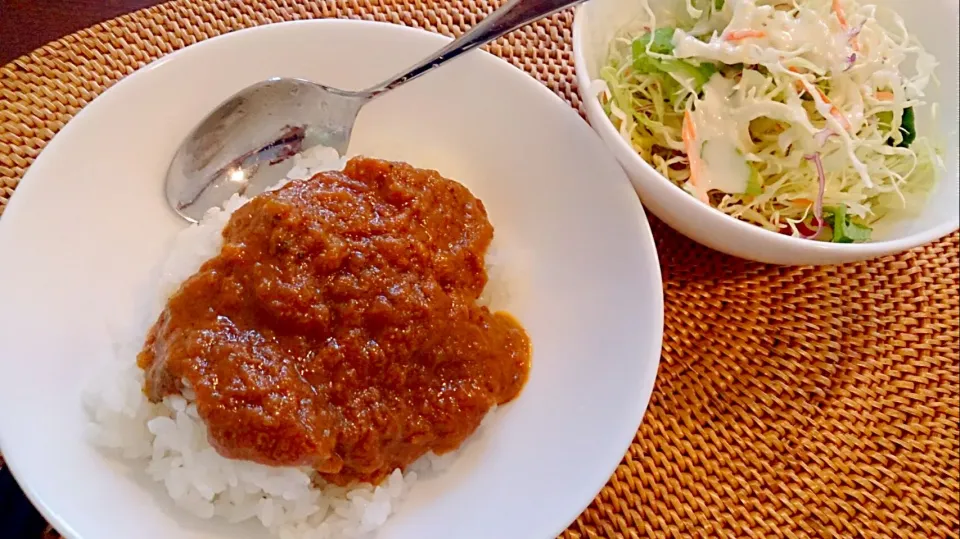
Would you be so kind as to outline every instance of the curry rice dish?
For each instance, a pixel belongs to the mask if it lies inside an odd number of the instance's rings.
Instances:
[[[223,222],[220,245],[168,296],[136,354],[142,403],[135,403],[153,437],[148,472],[171,489],[168,475],[186,455],[166,439],[184,417],[206,433],[195,445],[220,467],[247,466],[267,475],[292,470],[311,478],[305,488],[313,491],[306,509],[277,503],[280,518],[263,518],[263,500],[271,500],[270,489],[257,485],[255,518],[282,535],[305,536],[332,523],[358,533],[369,527],[369,507],[363,506],[356,522],[344,522],[336,503],[351,503],[350,488],[362,491],[379,512],[373,520],[377,526],[392,512],[389,502],[407,488],[405,471],[419,459],[454,452],[480,425],[488,411],[517,397],[526,381],[532,352],[529,338],[515,318],[477,303],[488,281],[484,260],[494,232],[482,202],[459,183],[408,165],[357,156],[339,170],[312,171],[306,164],[299,172],[305,176],[234,206],[211,218]],[[186,478],[187,487],[169,493],[181,506],[180,490],[212,507],[209,511],[238,521],[251,500],[230,490],[237,485],[205,489]],[[96,411],[101,444],[136,453],[107,435],[112,427],[108,412]]]

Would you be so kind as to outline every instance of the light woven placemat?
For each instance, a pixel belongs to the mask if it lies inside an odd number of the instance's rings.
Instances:
[[[705,249],[653,220],[663,272],[665,301],[665,326],[662,361],[653,398],[633,444],[608,485],[563,536],[568,539],[588,537],[681,536],[792,537],[958,537],[960,526],[960,343],[958,295],[958,234],[904,254],[866,263],[827,268],[780,268],[742,261]],[[0,214],[22,175],[45,144],[80,108],[117,80],[162,55],[213,35],[269,22],[316,17],[351,17],[386,21],[457,35],[497,6],[497,0],[457,0],[449,2],[344,0],[333,2],[179,0],[127,15],[68,36],[0,68]],[[565,12],[499,40],[487,49],[528,72],[577,108],[570,41],[573,12]]]

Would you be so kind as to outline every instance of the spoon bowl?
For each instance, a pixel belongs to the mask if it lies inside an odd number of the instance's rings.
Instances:
[[[199,123],[179,148],[168,171],[165,190],[168,204],[187,221],[197,222],[209,208],[218,206],[235,193],[252,197],[280,181],[292,167],[291,156],[320,144],[333,148],[342,154],[346,152],[353,126],[361,107],[376,94],[368,92],[347,92],[295,78],[271,78],[248,87],[227,99]]]
[[[220,206],[234,194],[253,196],[280,181],[292,167],[292,157],[317,145],[331,147],[345,155],[359,111],[367,102],[420,76],[475,48],[529,23],[579,3],[584,0],[509,0],[463,35],[403,72],[373,87],[360,91],[342,90],[300,79],[272,78],[247,87],[226,100],[200,122],[181,144],[168,169],[165,188],[167,203],[187,221],[198,222],[208,209]]]

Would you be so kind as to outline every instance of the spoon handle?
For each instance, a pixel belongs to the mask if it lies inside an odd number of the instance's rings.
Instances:
[[[585,0],[507,0],[504,4],[468,31],[432,55],[422,60],[405,71],[376,86],[365,91],[373,96],[398,87],[436,68],[466,52],[485,44],[527,24],[579,3]]]

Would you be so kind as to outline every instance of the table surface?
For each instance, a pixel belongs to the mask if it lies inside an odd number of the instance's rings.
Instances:
[[[0,66],[49,42],[80,29],[134,10],[161,3],[159,0],[0,0]]]

